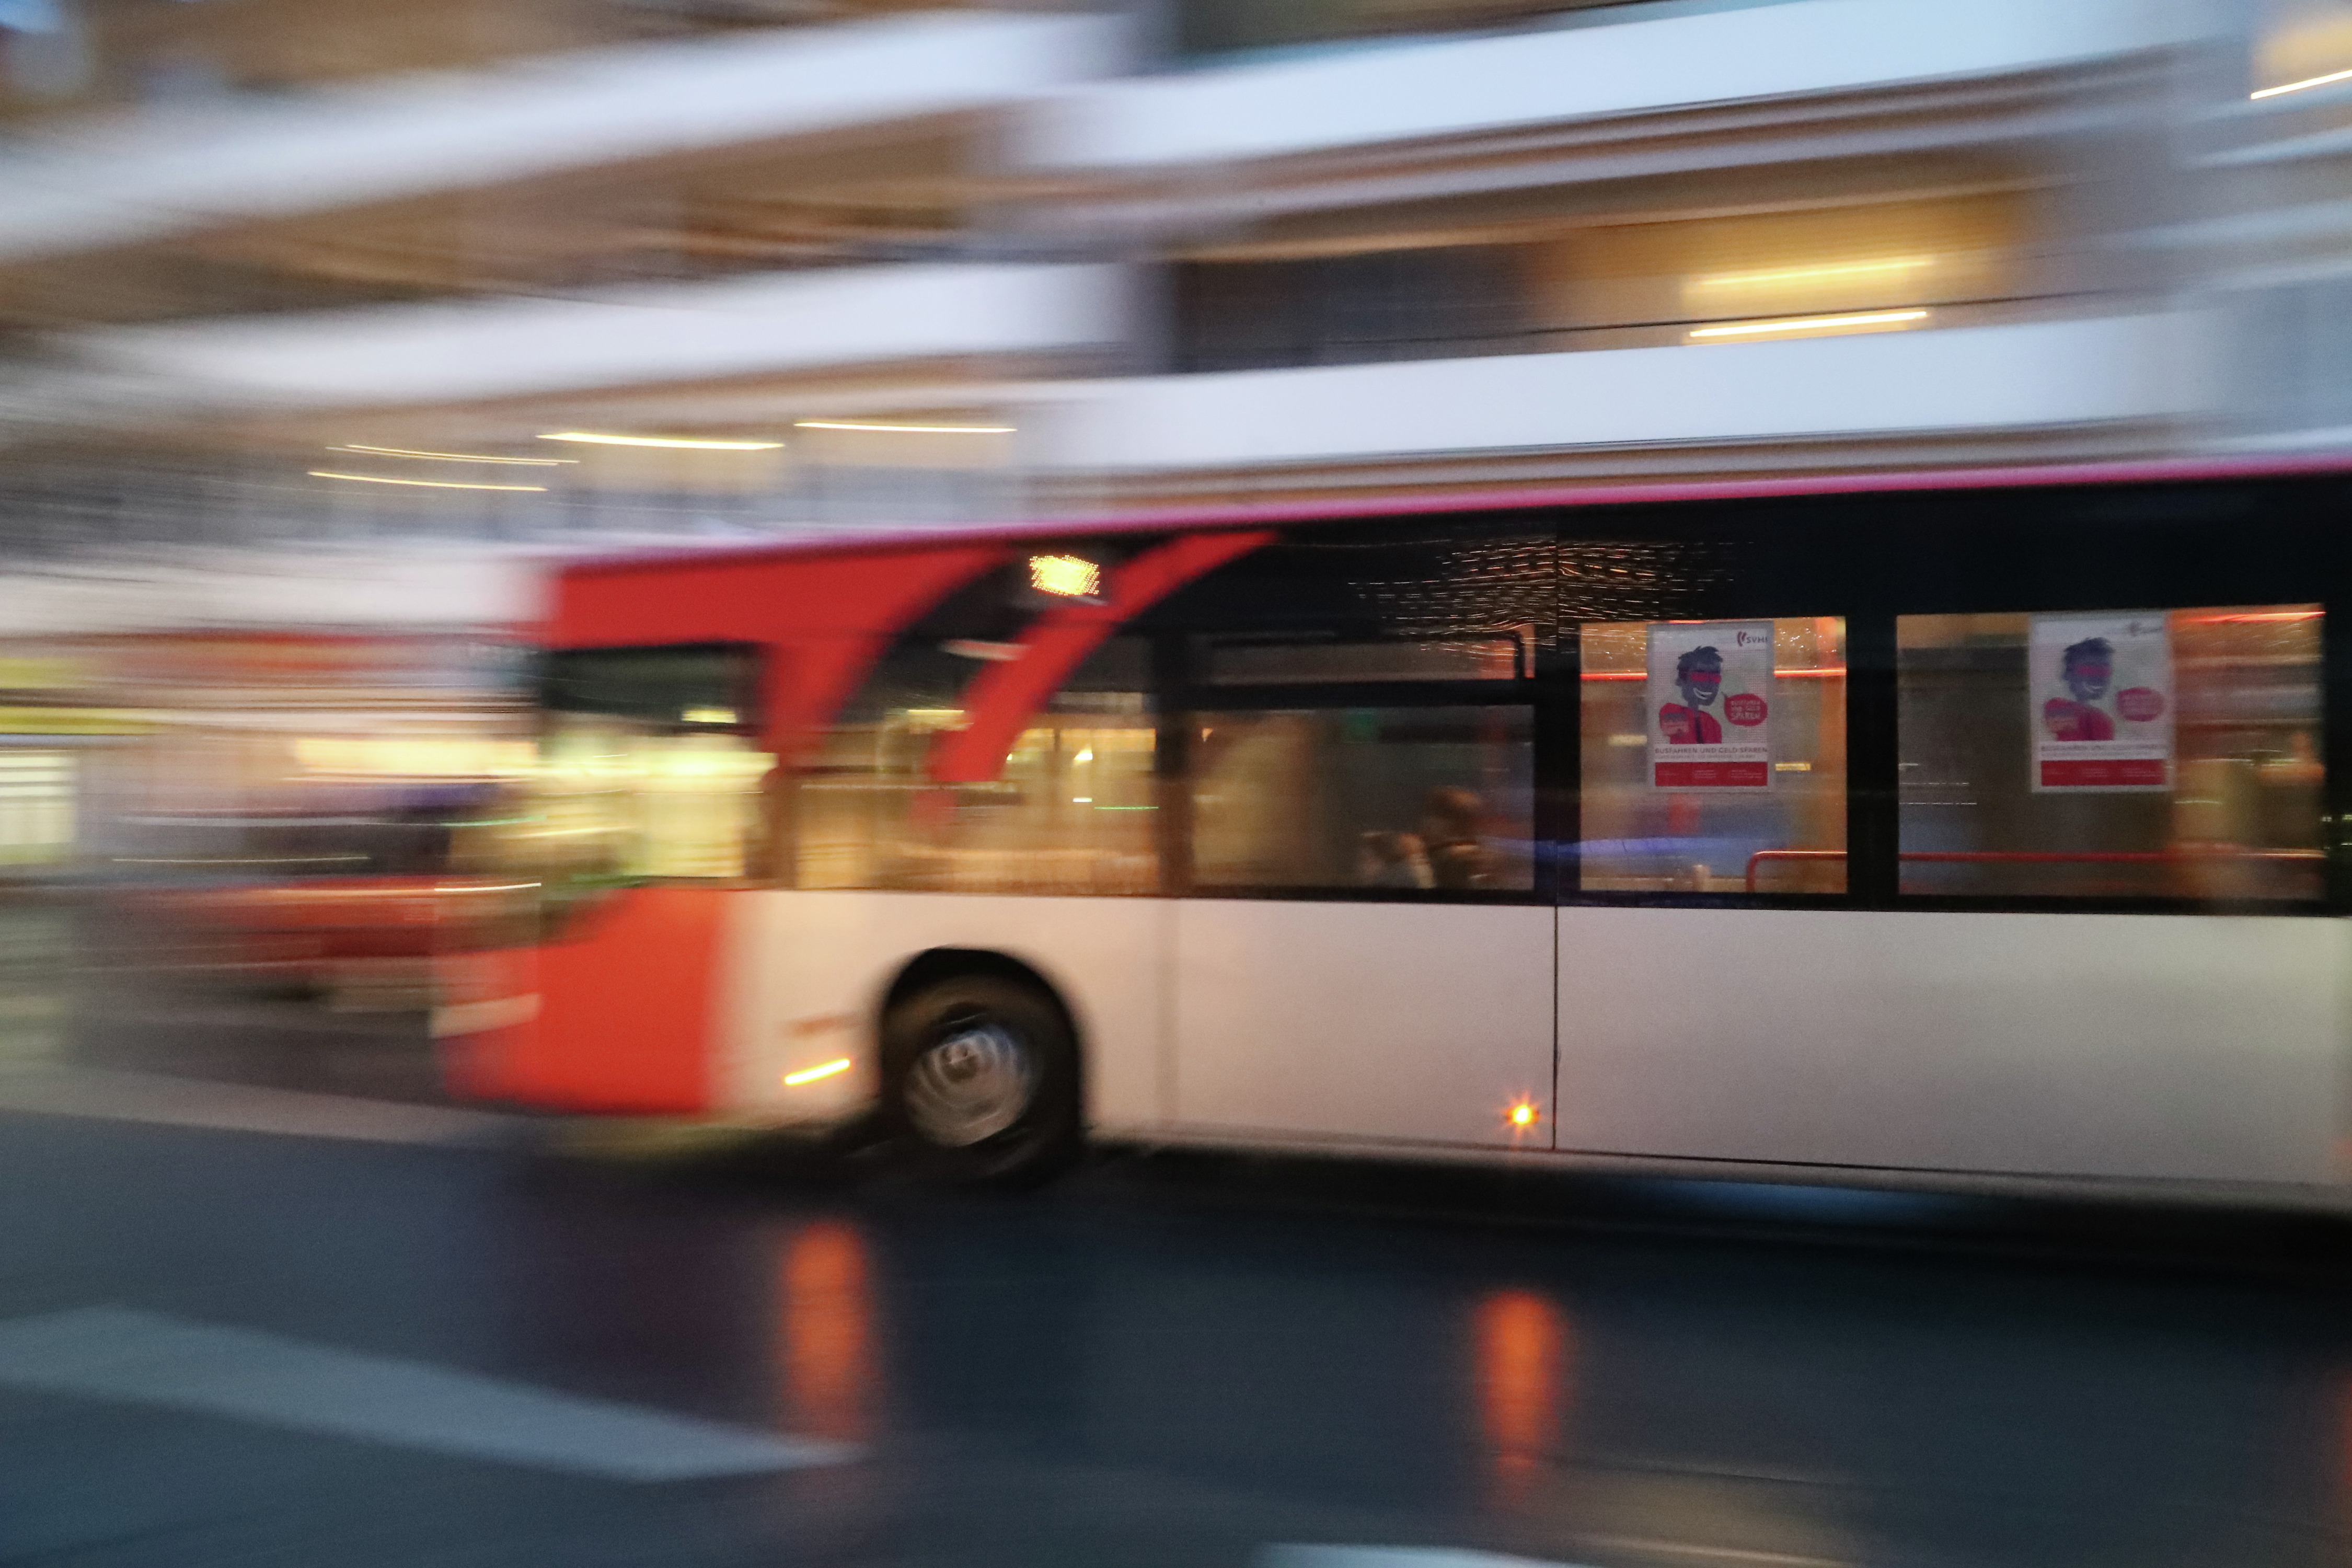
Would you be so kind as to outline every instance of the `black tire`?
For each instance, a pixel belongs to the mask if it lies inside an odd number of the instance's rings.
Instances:
[[[896,1140],[918,1172],[935,1180],[963,1186],[1025,1186],[1043,1182],[1067,1167],[1081,1151],[1083,1133],[1078,1048],[1068,1019],[1053,996],[1033,984],[992,973],[968,973],[933,982],[892,1005],[882,1021],[883,1112]]]

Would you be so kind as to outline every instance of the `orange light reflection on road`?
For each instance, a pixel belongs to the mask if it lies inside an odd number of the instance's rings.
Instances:
[[[1475,1362],[1481,1426],[1488,1447],[1499,1501],[1511,1506],[1522,1501],[1538,1474],[1542,1458],[1557,1439],[1564,1400],[1564,1377],[1570,1351],[1567,1321],[1558,1306],[1547,1297],[1522,1289],[1506,1289],[1488,1294],[1476,1304],[1474,1314]]]
[[[801,1227],[787,1238],[779,1265],[780,1352],[787,1426],[796,1433],[856,1442],[871,1436],[879,1393],[870,1264],[864,1238],[855,1228],[835,1221],[818,1221]]]

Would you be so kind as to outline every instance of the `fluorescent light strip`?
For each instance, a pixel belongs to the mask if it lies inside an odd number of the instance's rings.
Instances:
[[[1707,291],[1766,285],[1905,273],[1927,269],[1936,265],[1937,257],[1907,257],[1847,263],[1826,264],[1767,270],[1702,275],[1691,280],[1694,290]]]
[[[576,466],[577,459],[530,458],[478,454],[457,454],[442,452],[386,447],[362,444],[331,446],[327,450],[410,458],[461,461],[489,464],[526,466]]]
[[[539,439],[617,447],[746,451],[777,449],[783,443],[772,441],[745,441],[657,437],[643,437],[571,431],[539,435]]]
[[[310,476],[338,480],[423,488],[436,488],[477,490],[544,492],[548,487],[537,485],[509,485],[413,479],[323,470],[309,470]]]
[[[1926,309],[1822,317],[1802,318],[1696,329],[1688,334],[1693,339],[1713,339],[1906,322],[1924,320],[1930,314]]]
[[[850,431],[958,434],[1015,434],[1016,426],[945,426],[848,421],[802,420],[794,422],[797,428]]]
[[[2347,69],[2254,91],[2249,97],[2257,100],[2352,79],[2352,69]]]

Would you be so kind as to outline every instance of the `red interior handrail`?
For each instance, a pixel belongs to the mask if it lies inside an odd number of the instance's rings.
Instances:
[[[2222,847],[2189,850],[2046,852],[2026,851],[1918,851],[1899,853],[1901,862],[1982,864],[2174,864],[2202,860],[2236,860],[2306,863],[2325,861],[2326,852],[2315,849],[2249,849]],[[1746,891],[1756,892],[1759,865],[1766,861],[1802,861],[1845,860],[1848,852],[1835,849],[1766,849],[1754,852],[1746,864]]]

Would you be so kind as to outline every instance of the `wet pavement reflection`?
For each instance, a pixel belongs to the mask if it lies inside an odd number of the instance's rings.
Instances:
[[[1706,1190],[1526,1183],[1266,1161],[1113,1154],[1050,1192],[1013,1199],[922,1193],[858,1163],[733,1149],[688,1154],[357,1145],[49,1116],[0,1115],[0,1337],[112,1305],[173,1346],[212,1329],[240,1331],[261,1365],[345,1355],[389,1387],[427,1367],[519,1399],[593,1400],[541,1460],[496,1457],[480,1427],[438,1433],[370,1412],[367,1377],[340,1375],[337,1410],[306,1415],[282,1371],[261,1406],[29,1384],[0,1353],[0,1563],[1255,1564],[1280,1543],[1476,1549],[1557,1563],[2162,1564],[2330,1563],[2344,1557],[2352,1463],[2352,1335],[2334,1224],[1926,1204],[1696,1205]],[[702,1418],[715,1434],[787,1434],[848,1446],[759,1468],[635,1480],[595,1445],[639,1443],[630,1412]]]
[[[866,1237],[863,1228],[837,1218],[813,1219],[793,1229],[782,1241],[779,1266],[776,1360],[781,1371],[782,1424],[790,1430],[851,1442],[873,1437],[881,1390],[877,1352],[877,1323]]]
[[[1507,1508],[1524,1504],[1534,1485],[1545,1456],[1559,1443],[1560,1409],[1564,1399],[1563,1362],[1566,1324],[1558,1304],[1540,1293],[1520,1289],[1503,1289],[1487,1295],[1477,1306],[1474,1316],[1478,1393],[1485,1436],[1490,1451],[1496,1503]]]

